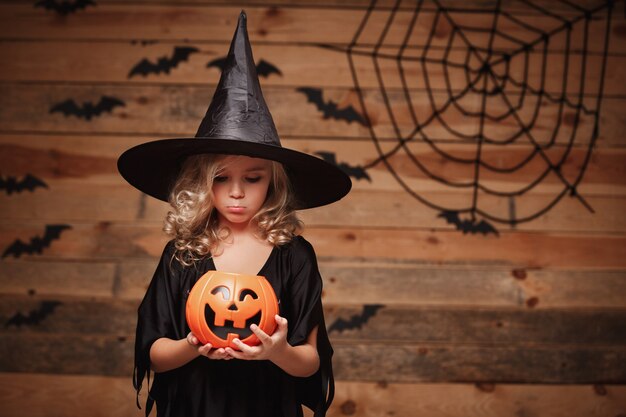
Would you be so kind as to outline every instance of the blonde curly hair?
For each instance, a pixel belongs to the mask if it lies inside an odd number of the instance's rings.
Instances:
[[[186,266],[194,265],[196,261],[211,255],[230,234],[228,228],[220,228],[217,213],[213,201],[212,187],[214,179],[225,166],[224,162],[228,155],[214,154],[201,154],[192,156],[185,160],[179,175],[169,194],[169,202],[173,209],[167,213],[163,229],[166,234],[174,239],[175,257],[180,263]],[[251,220],[258,226],[257,236],[277,246],[287,243],[295,236],[301,232],[302,223],[298,218],[294,209],[294,196],[289,179],[281,163],[271,161],[271,178],[265,202],[259,211]]]

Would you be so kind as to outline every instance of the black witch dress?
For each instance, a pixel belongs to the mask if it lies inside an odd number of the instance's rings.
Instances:
[[[320,359],[320,368],[313,376],[304,378],[291,376],[268,360],[211,360],[205,357],[198,357],[181,367],[170,371],[155,374],[151,382],[149,351],[154,341],[163,337],[175,340],[184,339],[190,331],[185,318],[186,299],[193,285],[207,271],[216,269],[210,256],[198,262],[193,267],[184,267],[173,257],[175,249],[172,240],[166,245],[155,273],[139,308],[135,347],[135,369],[133,379],[138,398],[144,379],[151,383],[145,409],[147,416],[156,402],[157,417],[293,417],[302,415],[302,404],[312,409],[317,417],[324,416],[333,396],[334,388],[331,359],[333,351],[326,331],[321,300],[322,284],[313,247],[300,235],[285,245],[274,247],[265,264],[258,274],[267,278],[279,299],[279,314],[288,320],[288,343],[294,346],[304,344],[313,327],[318,326],[317,347]]]

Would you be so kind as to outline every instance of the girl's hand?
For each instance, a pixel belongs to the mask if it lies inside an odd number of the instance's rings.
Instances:
[[[232,357],[245,360],[262,360],[267,359],[271,360],[275,355],[279,355],[287,346],[287,319],[278,315],[274,316],[278,326],[272,337],[268,335],[256,325],[251,325],[250,328],[262,344],[255,346],[249,346],[237,339],[233,339],[233,343],[241,350],[237,351],[229,347],[225,348],[226,353]]]
[[[196,348],[199,355],[204,356],[210,359],[219,360],[229,360],[234,358],[226,352],[224,348],[212,349],[212,344],[208,343],[204,345],[201,345],[197,337],[191,332],[187,336],[187,342],[192,346]]]

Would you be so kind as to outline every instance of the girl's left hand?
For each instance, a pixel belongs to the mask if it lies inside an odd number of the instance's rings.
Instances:
[[[262,360],[269,359],[283,351],[287,345],[287,319],[276,314],[275,318],[278,327],[271,337],[254,324],[250,326],[251,331],[260,339],[261,344],[256,346],[249,346],[238,339],[234,339],[233,342],[241,351],[234,350],[230,347],[225,348],[227,354],[237,359],[250,360]]]

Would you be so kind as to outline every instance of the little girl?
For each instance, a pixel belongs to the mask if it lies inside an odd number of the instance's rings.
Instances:
[[[154,371],[155,375],[146,404],[146,416],[156,401],[158,417],[231,416],[302,416],[302,403],[312,409],[316,416],[324,416],[333,396],[332,351],[326,331],[321,300],[322,282],[313,248],[299,233],[302,228],[294,210],[316,207],[334,202],[346,195],[351,187],[350,179],[338,168],[312,156],[282,147],[271,116],[262,95],[247,35],[246,16],[242,10],[223,72],[212,101],[195,137],[148,142],[127,150],[118,161],[119,172],[132,185],[147,194],[170,203],[174,209],[168,213],[164,230],[172,238],[165,247],[158,266],[139,309],[136,338],[134,384],[139,395],[144,378]],[[264,276],[272,286],[279,301],[276,331],[270,336],[254,325],[249,326],[262,343],[251,347],[235,339],[236,348],[213,348],[210,344],[202,345],[189,328],[185,319],[186,300],[195,282],[209,270]]]

